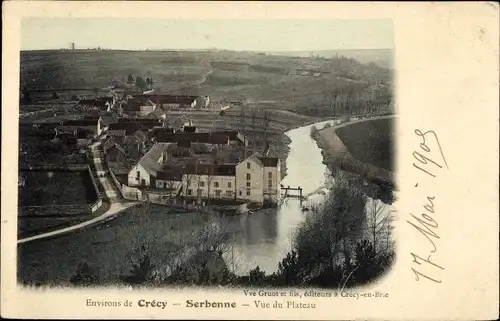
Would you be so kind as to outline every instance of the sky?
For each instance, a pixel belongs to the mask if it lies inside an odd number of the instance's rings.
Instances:
[[[22,21],[21,32],[21,50],[35,50],[69,48],[74,41],[77,49],[96,48],[139,50],[149,49],[153,50],[164,49],[205,49],[212,48],[232,50],[265,51],[306,51],[353,49],[393,49],[393,29],[391,20],[280,20],[276,19],[262,20],[187,20],[128,18],[26,18]]]

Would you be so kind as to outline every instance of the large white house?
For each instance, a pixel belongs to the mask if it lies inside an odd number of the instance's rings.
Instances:
[[[278,202],[281,192],[281,175],[279,158],[262,156],[258,153],[254,153],[236,166],[236,176],[237,198],[243,199],[247,199],[253,202],[262,203],[265,199],[274,202]]]

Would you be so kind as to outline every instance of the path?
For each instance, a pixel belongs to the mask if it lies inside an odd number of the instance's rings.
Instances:
[[[91,226],[97,223],[105,221],[113,217],[122,211],[139,203],[124,200],[121,196],[118,189],[115,185],[106,167],[103,157],[103,153],[101,147],[102,145],[100,141],[89,146],[89,151],[92,156],[92,161],[95,167],[94,171],[99,180],[100,184],[102,185],[106,195],[110,202],[110,207],[104,214],[81,223],[68,227],[18,240],[18,244],[26,243],[37,240],[58,236],[79,230],[86,227]]]

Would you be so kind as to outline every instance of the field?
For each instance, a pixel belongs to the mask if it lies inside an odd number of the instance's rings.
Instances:
[[[393,130],[394,122],[394,118],[389,117],[382,118],[348,124],[343,126],[326,128],[318,130],[315,138],[319,146],[323,151],[324,163],[332,167],[341,169],[358,174],[369,180],[380,182],[387,184],[392,184],[392,173],[394,170],[394,134]]]
[[[42,103],[55,103],[50,96],[55,91],[62,95],[57,102],[70,99],[71,95],[90,96],[95,95],[94,90],[98,91],[113,84],[125,90],[131,86],[127,80],[129,73],[132,77],[153,78],[156,93],[195,94],[211,95],[211,101],[216,103],[231,100],[243,100],[249,103],[265,103],[270,109],[283,109],[310,116],[330,116],[347,111],[342,109],[334,111],[332,105],[341,101],[357,101],[357,106],[353,113],[362,112],[371,102],[380,105],[381,110],[387,109],[392,98],[392,71],[373,64],[363,64],[352,59],[343,57],[337,58],[297,57],[217,50],[209,51],[118,51],[78,50],[74,51],[30,51],[21,53],[21,61],[20,88],[26,88],[35,99]]]
[[[76,172],[42,171],[21,171],[19,175],[25,179],[25,186],[18,187],[19,195],[19,206],[36,206],[59,205],[73,205],[90,203],[95,201],[97,197],[89,175],[87,171]]]
[[[394,146],[395,142],[394,129],[394,119],[375,119],[370,121],[356,123],[343,127],[339,128],[336,132],[339,137],[353,156],[363,162],[369,163],[381,168],[394,172],[394,161],[395,155]]]
[[[134,251],[142,245],[147,245],[149,253],[156,259],[155,263],[160,266],[165,264],[164,260],[169,260],[168,252],[178,244],[194,241],[194,236],[206,220],[206,217],[199,214],[171,214],[166,207],[150,205],[130,208],[108,223],[89,228],[84,232],[78,232],[45,241],[36,242],[25,244],[19,246],[18,278],[22,282],[26,280],[43,283],[47,281],[59,284],[67,284],[71,276],[75,272],[79,262],[87,262],[98,270],[101,281],[108,283],[112,281],[117,282],[119,273],[127,273],[131,267],[130,259],[134,256]],[[38,251],[49,252],[52,255],[40,255]]]

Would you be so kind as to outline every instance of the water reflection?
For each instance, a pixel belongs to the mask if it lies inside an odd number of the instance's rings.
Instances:
[[[259,212],[252,215],[243,215],[238,218],[233,217],[229,219],[227,226],[234,236],[232,250],[224,257],[230,268],[234,265],[235,272],[242,274],[258,266],[268,274],[276,271],[279,263],[293,247],[294,232],[304,219],[306,214],[301,211],[300,201],[296,199],[286,199],[280,207],[276,209]],[[302,187],[304,196],[314,192],[319,188],[325,185],[327,170],[326,166],[322,163],[322,155],[314,140],[310,136],[310,130],[312,125],[292,130],[286,133],[291,138],[290,151],[287,160],[287,175],[282,182],[283,186]],[[315,194],[311,196],[305,204],[316,204],[322,200],[323,196]],[[320,129],[326,122],[321,122],[314,125]],[[234,260],[238,262],[233,264]]]

